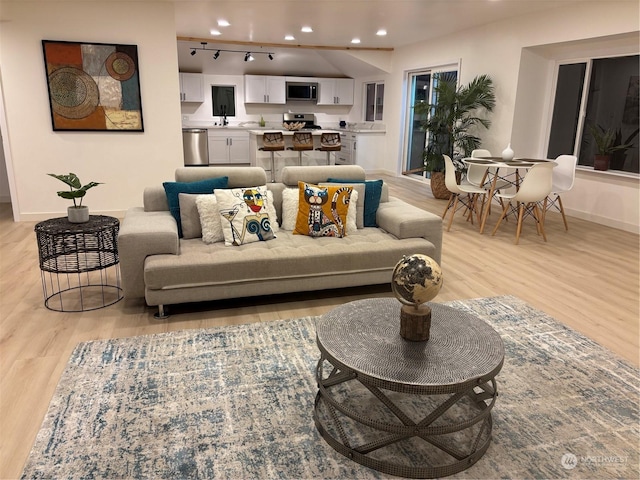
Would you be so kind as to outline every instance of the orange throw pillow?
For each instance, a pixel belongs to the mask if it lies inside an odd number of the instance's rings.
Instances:
[[[352,190],[352,186],[326,186],[322,187],[304,182],[298,182],[299,196],[299,203],[295,229],[293,233],[315,237],[346,237],[346,227],[348,207]]]

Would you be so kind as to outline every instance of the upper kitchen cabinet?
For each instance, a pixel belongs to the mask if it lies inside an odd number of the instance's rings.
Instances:
[[[317,105],[353,105],[354,101],[354,80],[349,78],[317,78],[319,91]]]
[[[180,86],[180,98],[181,102],[196,102],[200,103],[204,102],[204,87],[203,76],[202,74],[188,73],[179,72]]]
[[[286,104],[285,85],[285,76],[265,76],[245,75],[245,103]]]

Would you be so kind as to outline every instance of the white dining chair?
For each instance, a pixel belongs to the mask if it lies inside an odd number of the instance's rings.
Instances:
[[[469,163],[467,166],[466,183],[471,185],[488,189],[489,178],[498,173],[496,168],[483,165]],[[485,149],[474,149],[471,154],[471,158],[489,158],[492,156],[490,151]],[[497,178],[496,183],[495,192],[499,192],[512,186],[511,182]],[[504,207],[501,200],[500,202],[501,206]],[[491,176],[487,175],[487,171]]]
[[[451,193],[446,207],[442,215],[443,221],[450,209],[451,213],[447,229],[449,232],[451,227],[455,213],[458,209],[464,207],[468,219],[473,225],[473,213],[475,212],[478,223],[480,222],[480,214],[487,192],[483,188],[467,184],[465,185],[458,185],[456,178],[456,170],[452,160],[449,156],[443,155],[445,163],[445,184],[447,189]],[[477,207],[477,199],[478,195],[482,195],[482,205],[479,211]]]
[[[525,216],[531,214],[535,220],[538,234],[542,235],[545,242],[547,241],[544,229],[544,216],[538,207],[538,203],[543,201],[551,192],[552,188],[552,178],[553,168],[557,165],[553,162],[545,162],[543,163],[538,163],[529,169],[518,189],[516,193],[501,193],[497,194],[505,203],[502,213],[492,233],[493,236],[497,232],[498,228],[507,214],[512,204],[514,204],[518,214],[515,244],[518,244],[521,232],[523,220]]]
[[[543,215],[554,206],[561,213],[566,232],[568,230],[568,225],[565,214],[560,194],[568,192],[573,188],[575,177],[577,161],[577,157],[573,155],[560,155],[555,160],[557,167],[553,169],[551,194],[544,199],[543,209]]]

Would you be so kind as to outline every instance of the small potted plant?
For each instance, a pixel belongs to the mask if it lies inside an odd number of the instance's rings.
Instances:
[[[57,195],[62,198],[67,199],[71,199],[73,202],[73,206],[68,206],[68,218],[71,223],[83,223],[89,221],[89,210],[87,206],[83,206],[82,203],[83,198],[86,194],[87,190],[102,183],[96,182],[91,182],[83,186],[76,174],[70,173],[66,175],[48,174],[69,186],[69,190],[58,191]]]
[[[596,153],[594,156],[594,170],[604,171],[609,169],[611,159],[614,153],[618,151],[624,151],[631,147],[632,141],[631,143],[619,144],[617,131],[612,128],[605,129],[601,125],[589,124],[588,127],[596,145]],[[632,140],[634,135],[632,135],[627,141]]]

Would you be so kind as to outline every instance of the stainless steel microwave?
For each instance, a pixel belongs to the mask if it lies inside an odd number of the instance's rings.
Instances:
[[[286,82],[286,97],[287,101],[317,101],[317,97],[318,87],[317,83],[293,82]]]

